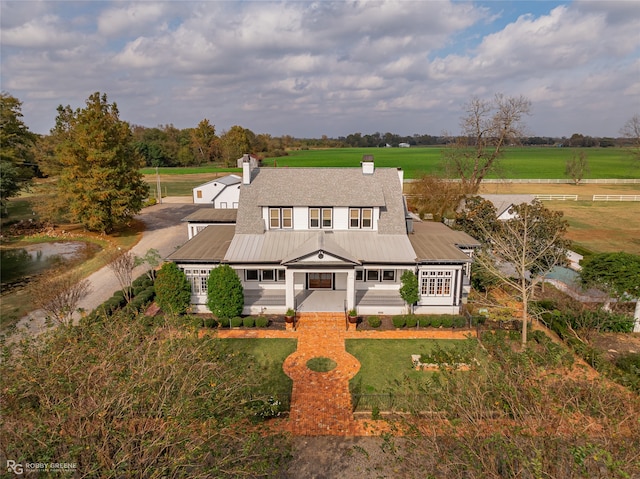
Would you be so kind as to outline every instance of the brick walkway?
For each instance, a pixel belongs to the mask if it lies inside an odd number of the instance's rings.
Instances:
[[[344,316],[333,313],[308,313],[299,318],[296,331],[242,330],[219,330],[218,334],[219,338],[297,338],[297,350],[284,360],[283,370],[293,381],[289,418],[284,424],[284,428],[296,436],[362,436],[377,435],[389,429],[386,421],[356,420],[353,416],[349,381],[360,370],[360,362],[345,350],[345,339],[353,338],[384,339],[464,339],[469,332],[403,330],[393,331],[347,331]],[[306,367],[307,361],[315,357],[328,357],[338,364],[332,371],[321,373],[312,371]]]

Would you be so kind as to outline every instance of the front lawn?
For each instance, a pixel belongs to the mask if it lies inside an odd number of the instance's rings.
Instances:
[[[345,343],[346,350],[358,359],[361,365],[360,370],[350,382],[350,390],[355,393],[366,394],[381,394],[395,391],[406,377],[414,380],[418,380],[431,377],[431,373],[414,369],[411,360],[411,354],[428,354],[439,347],[443,349],[452,349],[468,340],[401,339],[397,340],[381,339],[347,339]]]
[[[259,374],[262,379],[262,384],[258,386],[259,391],[271,394],[290,394],[292,389],[292,380],[283,372],[282,365],[285,359],[297,349],[297,341],[294,339],[282,339],[272,338],[266,339],[250,338],[234,339],[226,338],[224,339],[219,339],[220,343],[238,354],[245,354],[253,359],[253,367]]]

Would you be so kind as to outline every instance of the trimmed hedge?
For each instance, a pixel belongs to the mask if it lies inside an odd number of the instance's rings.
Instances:
[[[262,316],[258,316],[255,320],[255,326],[260,328],[264,328],[268,327],[269,323],[269,319],[266,317]]]
[[[367,321],[370,327],[377,328],[381,326],[382,320],[377,316],[369,316],[368,318],[367,316]]]
[[[405,326],[408,328],[415,328],[417,325],[417,321],[418,323],[417,317],[414,315],[406,315],[405,318]]]
[[[238,316],[237,316],[230,319],[230,326],[233,327],[239,327],[243,326],[243,318]]]
[[[243,325],[244,327],[253,328],[255,325],[255,321],[253,317],[252,316],[248,316],[244,318],[243,319]]]
[[[398,316],[393,316],[392,321],[393,324],[395,328],[401,328],[405,326],[406,324],[406,320],[405,316],[401,315],[396,315]]]

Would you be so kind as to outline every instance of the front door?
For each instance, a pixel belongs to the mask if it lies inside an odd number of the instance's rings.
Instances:
[[[308,289],[333,289],[333,273],[308,273]]]

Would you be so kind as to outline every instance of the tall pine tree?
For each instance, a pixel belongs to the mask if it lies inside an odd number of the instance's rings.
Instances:
[[[106,95],[96,92],[90,96],[84,109],[72,110],[70,106],[58,106],[58,116],[52,134],[57,137],[56,156],[62,167],[58,185],[59,197],[67,206],[70,219],[79,222],[90,230],[108,233],[125,224],[140,210],[148,193],[148,186],[143,180],[139,169],[143,163],[133,144],[131,131],[128,123],[120,120],[116,103],[109,104]]]

